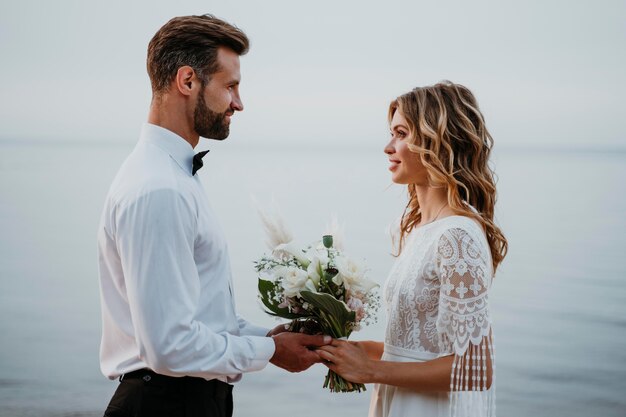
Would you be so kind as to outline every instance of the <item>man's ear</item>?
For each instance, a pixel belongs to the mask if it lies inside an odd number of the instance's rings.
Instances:
[[[191,95],[194,89],[200,87],[200,82],[193,68],[189,66],[183,66],[178,69],[175,77],[174,82],[176,88],[182,95],[189,96]]]

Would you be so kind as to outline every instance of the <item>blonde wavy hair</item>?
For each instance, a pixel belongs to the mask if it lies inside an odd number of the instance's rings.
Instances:
[[[430,186],[446,188],[448,204],[455,214],[469,217],[476,220],[484,229],[490,248],[494,271],[506,255],[508,247],[507,241],[500,229],[494,222],[494,208],[496,201],[496,188],[494,174],[488,163],[493,141],[485,125],[485,121],[474,96],[466,87],[446,80],[432,86],[416,88],[391,102],[388,117],[390,123],[396,111],[400,111],[407,121],[410,133],[407,139],[408,149],[418,154],[428,173]],[[398,249],[398,255],[401,253],[406,235],[421,222],[420,206],[417,198],[415,184],[408,184],[409,200],[401,219]]]

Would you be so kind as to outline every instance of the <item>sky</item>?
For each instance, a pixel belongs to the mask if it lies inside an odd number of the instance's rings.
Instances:
[[[135,142],[150,101],[150,87],[145,68],[146,46],[157,29],[173,16],[211,13],[242,28],[251,39],[251,51],[241,59],[242,80],[241,92],[246,110],[234,117],[230,135],[236,146],[289,147],[380,147],[388,137],[386,114],[389,101],[413,88],[446,79],[468,86],[476,95],[497,146],[519,148],[626,149],[626,1],[579,1],[544,0],[518,1],[222,1],[45,1],[19,0],[0,3],[0,141],[65,141],[85,143]]]

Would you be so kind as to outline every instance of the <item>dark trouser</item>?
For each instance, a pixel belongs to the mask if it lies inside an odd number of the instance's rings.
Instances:
[[[129,373],[124,375],[104,414],[105,417],[231,417],[233,412],[232,386],[223,382],[216,380],[207,381],[201,378],[185,377],[177,378],[157,374],[150,370],[144,369]]]

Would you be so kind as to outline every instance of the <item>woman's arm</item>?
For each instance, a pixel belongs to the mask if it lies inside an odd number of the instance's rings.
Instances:
[[[378,383],[408,388],[423,392],[449,391],[454,356],[448,356],[425,362],[402,362],[380,361],[369,354],[375,352],[374,348],[378,349],[382,355],[382,343],[372,342],[350,342],[334,340],[331,345],[321,347],[317,351],[327,367],[348,380],[359,383]]]
[[[451,355],[423,362],[403,362],[381,361],[370,355],[374,350],[367,350],[373,347],[378,349],[382,348],[382,343],[372,342],[349,342],[338,340],[334,340],[331,345],[321,347],[317,351],[326,366],[349,381],[361,383],[377,383],[407,388],[422,392],[434,392],[451,391],[452,366],[456,362],[456,366],[462,369],[458,374],[462,381],[455,381],[453,390],[467,390],[465,381],[482,381],[485,377],[484,388],[489,389],[492,383],[492,363],[490,355],[486,355],[482,363],[475,360],[482,350],[482,345],[488,343],[486,337],[480,345],[473,347],[462,356]],[[479,383],[478,390],[482,390],[484,385]],[[486,369],[481,371],[483,364]]]
[[[370,359],[378,361],[381,359],[384,349],[384,342],[373,341],[369,340],[370,341],[360,341],[356,343],[363,347],[367,355]]]

